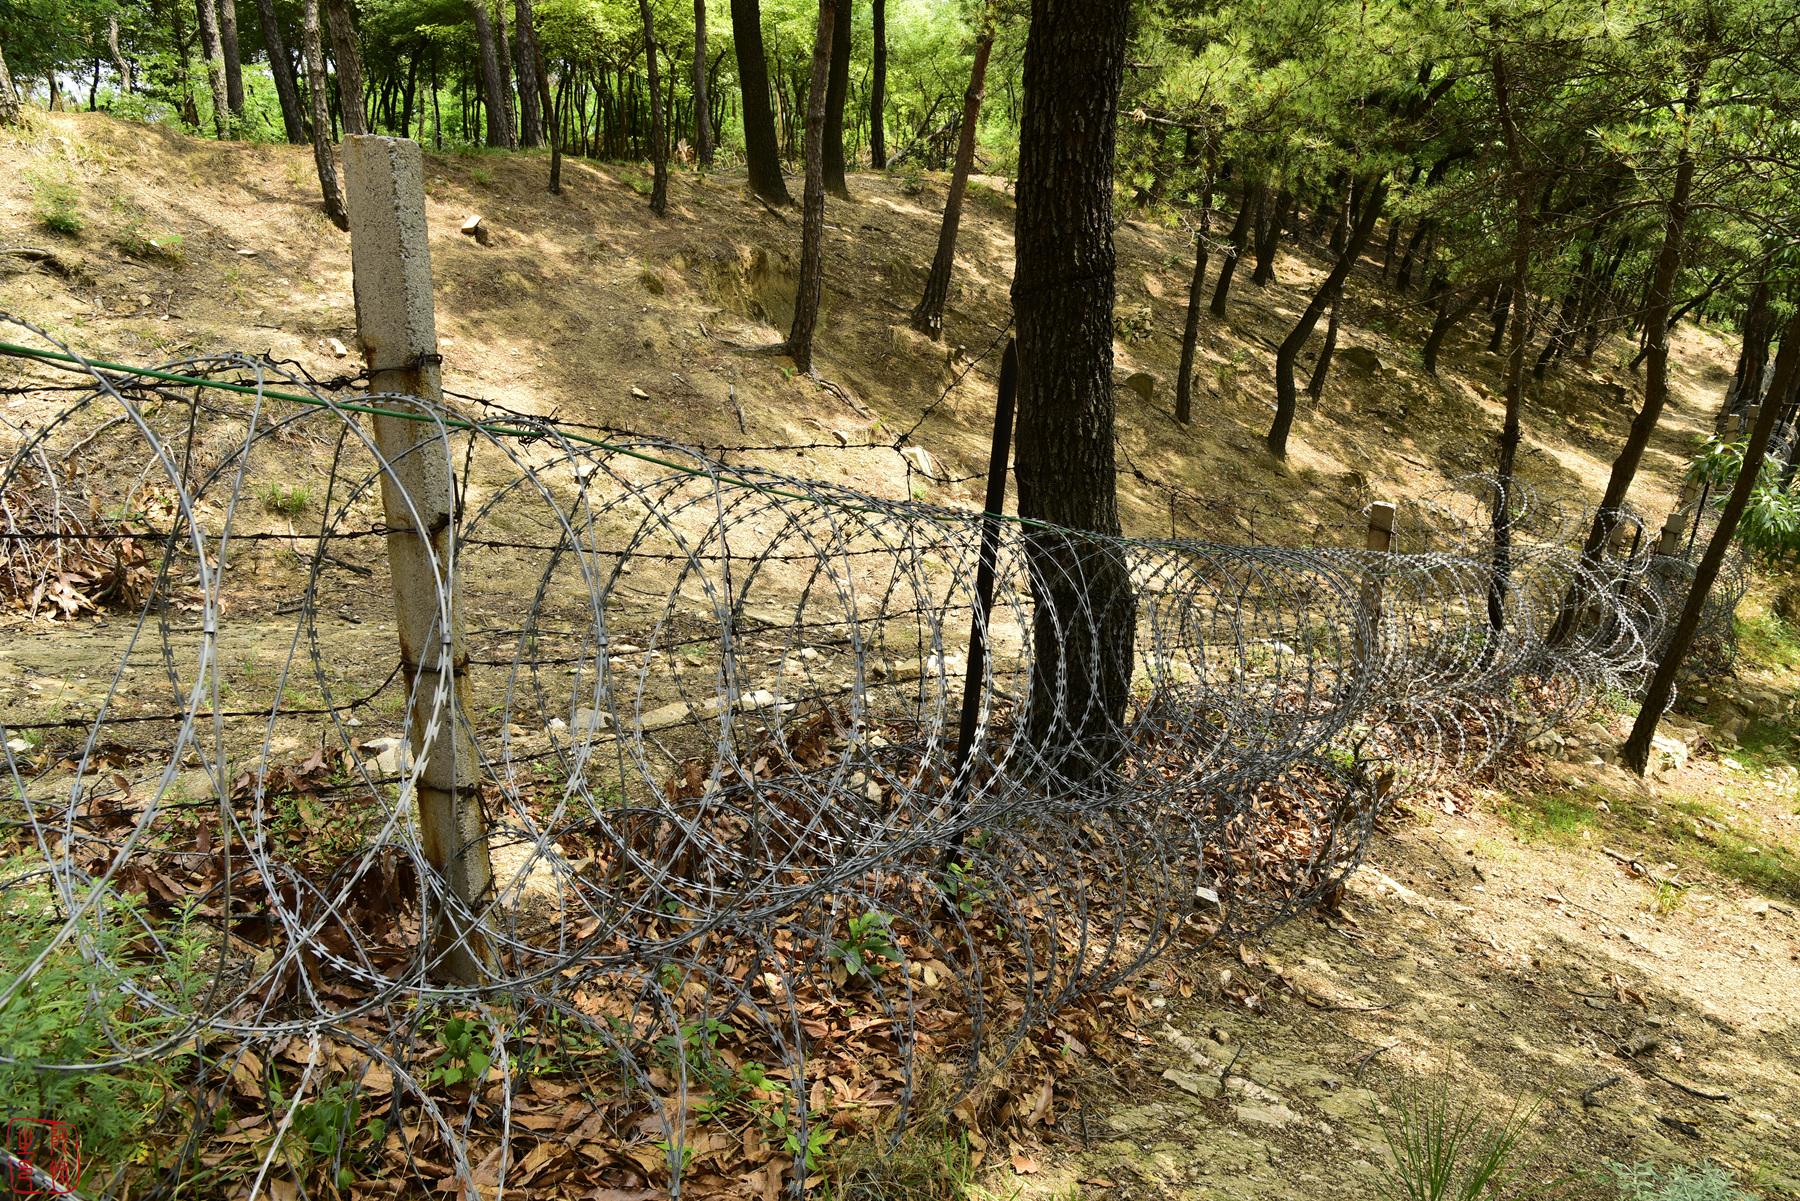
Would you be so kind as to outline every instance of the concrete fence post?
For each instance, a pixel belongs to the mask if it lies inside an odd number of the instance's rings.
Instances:
[[[478,920],[493,891],[486,822],[481,808],[479,759],[465,720],[467,664],[458,617],[460,596],[454,557],[455,489],[449,443],[436,422],[377,415],[373,420],[375,442],[387,465],[381,485],[403,673],[409,693],[409,727],[418,817],[424,854],[454,900],[434,918],[427,933],[434,975],[460,983],[479,984],[493,957]],[[421,150],[409,139],[354,134],[343,144],[358,335],[373,391],[420,398],[422,414],[441,405],[442,394],[425,215]],[[440,704],[441,680],[453,681],[448,697]]]
[[[1360,605],[1367,621],[1366,632],[1358,632],[1357,661],[1365,665],[1379,652],[1383,598],[1383,586],[1380,571],[1372,565],[1364,580]],[[1375,502],[1369,507],[1365,549],[1386,554],[1391,551],[1396,508],[1392,502]]]
[[[1685,505],[1678,507],[1669,514],[1660,533],[1656,554],[1667,557],[1682,557],[1683,551],[1682,543],[1687,530],[1691,510]]]

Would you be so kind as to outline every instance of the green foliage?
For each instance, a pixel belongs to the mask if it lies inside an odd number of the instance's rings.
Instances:
[[[43,960],[0,1007],[0,1046],[10,1062],[0,1062],[0,1114],[60,1119],[74,1124],[81,1139],[85,1182],[90,1184],[148,1158],[150,1126],[170,1096],[173,1077],[186,1055],[170,1052],[105,1069],[49,1070],[35,1064],[77,1065],[118,1060],[120,1047],[154,1046],[168,1020],[137,1005],[125,988],[136,969],[126,968],[123,977],[111,966],[132,962],[126,948],[129,913],[100,925],[97,945],[73,937],[52,947],[63,926],[59,911],[48,894],[19,884],[0,891],[0,912],[9,936],[0,942],[0,981],[18,981],[43,954]],[[172,944],[175,980],[194,976],[201,950],[182,930]],[[18,879],[10,865],[0,876]]]
[[[298,1150],[302,1160],[326,1160],[335,1167],[334,1178],[338,1188],[347,1187],[356,1177],[351,1165],[368,1162],[380,1147],[386,1133],[386,1120],[378,1116],[362,1120],[361,1095],[351,1081],[337,1081],[318,1089],[313,1096],[296,1106],[290,1129],[291,1146]],[[271,1109],[279,1112],[289,1104],[278,1079],[268,1089]]]
[[[1529,1128],[1539,1108],[1538,1102],[1519,1103],[1504,1113],[1491,1113],[1477,1099],[1452,1097],[1452,1083],[1447,1076],[1397,1098],[1393,1117],[1382,1126],[1390,1160],[1382,1185],[1387,1201],[1495,1201],[1500,1198],[1541,1195],[1545,1188],[1517,1185]]]
[[[853,915],[848,919],[846,937],[833,943],[829,951],[830,958],[841,964],[850,976],[865,975],[875,979],[884,975],[889,966],[901,962],[901,956],[893,941],[890,916],[878,911],[869,911],[861,915]]]
[[[1626,1165],[1615,1162],[1608,1164],[1607,1174],[1621,1201],[1753,1201],[1751,1194],[1738,1188],[1730,1174],[1715,1165],[1677,1166],[1661,1172],[1649,1164]]]
[[[491,1063],[491,1046],[488,1028],[476,1021],[456,1015],[446,1020],[437,1032],[439,1051],[427,1076],[428,1081],[449,1086],[478,1083],[485,1079]]]
[[[295,516],[305,511],[311,501],[310,490],[303,485],[283,486],[272,482],[260,488],[258,495],[267,511],[288,516]]]
[[[159,262],[178,267],[184,260],[183,247],[185,239],[178,233],[151,234],[144,231],[140,218],[132,218],[112,238],[113,245],[124,254],[136,258]]]
[[[79,194],[71,183],[38,178],[33,181],[34,197],[38,222],[45,230],[62,236],[75,237],[82,232],[85,222],[78,208]]]
[[[1800,552],[1800,493],[1785,478],[1785,464],[1773,457],[1765,457],[1734,537],[1752,555],[1771,565]],[[1742,471],[1747,442],[1723,440],[1717,437],[1709,439],[1689,469],[1689,479],[1711,486],[1715,505],[1722,505]]]

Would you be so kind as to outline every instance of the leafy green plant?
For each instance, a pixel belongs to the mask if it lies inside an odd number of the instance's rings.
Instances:
[[[38,179],[34,183],[37,219],[40,225],[49,232],[68,237],[79,236],[86,222],[78,210],[78,192],[71,183]]]
[[[1800,551],[1800,493],[1784,482],[1784,463],[1777,455],[1764,458],[1735,536],[1749,554],[1772,564]],[[1703,447],[1688,470],[1689,480],[1710,486],[1715,502],[1721,504],[1741,474],[1747,442],[1729,442],[1714,436]]]
[[[1394,1117],[1382,1126],[1390,1160],[1383,1182],[1383,1195],[1391,1201],[1495,1201],[1500,1198],[1543,1194],[1546,1188],[1517,1186],[1513,1183],[1529,1126],[1539,1110],[1538,1101],[1522,1102],[1503,1115],[1492,1115],[1474,1098],[1453,1098],[1451,1082],[1446,1077],[1399,1098]]]
[[[1613,1162],[1608,1164],[1607,1173],[1621,1201],[1752,1201],[1752,1195],[1738,1188],[1732,1176],[1723,1169],[1711,1164],[1673,1167],[1664,1172],[1649,1164],[1626,1165]]]
[[[440,1050],[428,1075],[429,1081],[446,1085],[473,1084],[484,1080],[491,1063],[491,1047],[487,1027],[461,1016],[448,1019],[438,1032]]]
[[[386,1121],[378,1116],[362,1122],[360,1094],[348,1081],[338,1081],[320,1089],[314,1097],[297,1105],[290,1129],[303,1159],[325,1158],[336,1166],[335,1181],[339,1188],[347,1187],[356,1177],[351,1164],[366,1162],[379,1147],[386,1134]],[[270,1105],[278,1111],[288,1104],[278,1079],[269,1088]]]
[[[145,232],[139,219],[131,219],[113,236],[112,243],[121,252],[131,257],[161,262],[171,265],[180,265],[184,259],[184,238],[178,233],[153,234]]]
[[[890,918],[879,910],[849,917],[846,937],[834,943],[829,952],[830,957],[841,964],[849,975],[865,975],[874,978],[882,977],[889,965],[900,963],[900,954],[893,941]]]
[[[942,884],[945,896],[956,909],[966,916],[971,915],[992,895],[990,886],[971,871],[967,863],[953,860],[947,867]]]
[[[42,1070],[36,1064],[74,1065],[118,1060],[120,1048],[154,1044],[163,1021],[137,1005],[119,977],[150,973],[150,968],[135,966],[125,947],[129,913],[115,911],[115,920],[89,924],[91,956],[73,938],[54,948],[0,1007],[0,1044],[8,1059],[0,1064],[0,1112],[19,1117],[55,1118],[71,1123],[80,1135],[85,1181],[92,1182],[145,1157],[148,1130],[170,1092],[174,1072],[186,1056],[176,1053],[99,1070]],[[9,936],[0,942],[0,981],[9,985],[27,972],[59,931],[63,919],[49,893],[17,885],[0,891],[0,914]],[[180,927],[167,939],[174,957],[171,980],[205,973],[183,971],[199,962],[200,945]],[[18,880],[11,867],[0,867],[0,880]]]

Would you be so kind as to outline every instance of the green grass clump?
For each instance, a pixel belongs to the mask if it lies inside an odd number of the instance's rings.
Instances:
[[[75,237],[81,233],[86,223],[78,208],[79,196],[76,187],[66,182],[39,179],[34,182],[36,213],[40,225],[49,232],[62,236]]]
[[[309,489],[303,486],[283,486],[271,483],[262,487],[259,492],[259,498],[268,512],[294,517],[305,511],[311,500]]]
[[[1422,1085],[1395,1100],[1392,1118],[1382,1125],[1390,1160],[1381,1186],[1386,1201],[1483,1201],[1532,1193],[1515,1188],[1515,1180],[1522,1175],[1530,1148],[1527,1136],[1538,1109],[1537,1101],[1517,1102],[1510,1110],[1490,1112],[1478,1099],[1453,1095],[1453,1084],[1447,1075],[1429,1085]]]
[[[1774,612],[1767,611],[1748,616],[1739,616],[1735,623],[1736,636],[1741,654],[1756,663],[1780,670],[1800,670],[1800,631]]]
[[[1571,792],[1526,794],[1509,798],[1500,805],[1500,813],[1523,839],[1565,845],[1579,843],[1590,832],[1600,828],[1602,816],[1592,795],[1578,791]]]

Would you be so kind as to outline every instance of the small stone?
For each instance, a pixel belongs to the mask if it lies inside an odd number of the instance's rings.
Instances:
[[[903,458],[913,470],[932,478],[937,478],[942,474],[933,455],[922,446],[908,445],[901,452]]]
[[[15,737],[7,741],[6,747],[9,752],[15,755],[27,754],[32,748],[31,744],[22,738]]]
[[[1217,1098],[1223,1089],[1220,1080],[1216,1077],[1176,1068],[1168,1068],[1161,1075],[1162,1080],[1191,1095],[1208,1099]]]
[[[651,398],[649,394],[640,387],[634,386],[630,388],[630,394],[633,399],[642,400],[650,400]]]
[[[552,717],[547,724],[547,728],[550,732],[558,734],[566,732],[568,728],[568,724],[559,717]]]
[[[1145,371],[1138,371],[1132,373],[1125,378],[1123,386],[1136,394],[1146,403],[1150,401],[1154,394],[1156,383],[1155,377]]]
[[[327,339],[328,348],[335,358],[345,358],[348,354],[347,348],[338,338],[332,337]]]
[[[1364,374],[1379,374],[1385,370],[1385,364],[1376,352],[1366,347],[1348,346],[1337,349],[1336,354],[1340,363],[1352,370]]]

